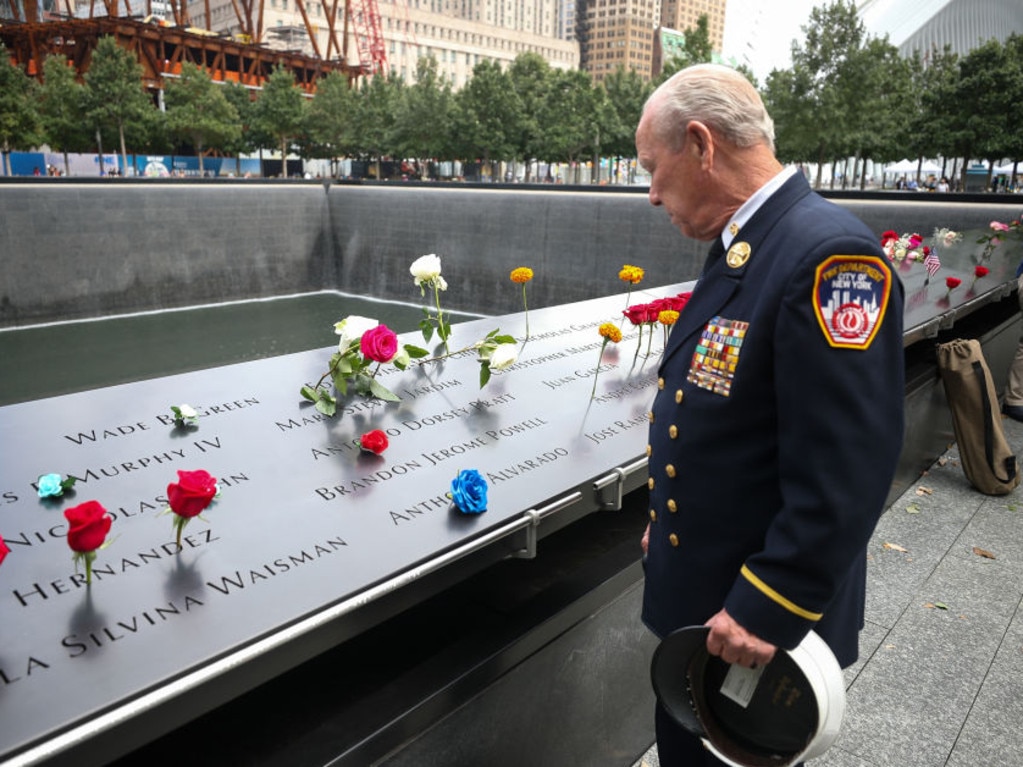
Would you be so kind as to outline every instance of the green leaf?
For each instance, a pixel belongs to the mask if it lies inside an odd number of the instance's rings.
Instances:
[[[301,387],[300,393],[303,397],[308,400],[315,403],[319,400],[319,391],[307,385]]]
[[[482,361],[480,367],[480,389],[484,388],[490,379],[491,376],[490,365],[489,361]]]
[[[515,337],[508,335],[500,335],[492,339],[499,344],[516,343]]]
[[[419,326],[425,341],[429,342],[432,337],[434,328],[429,319],[424,319],[419,324]]]
[[[75,484],[78,478],[70,476],[61,481],[60,485],[62,489],[66,491],[71,489]]]
[[[920,513],[920,507],[915,503],[909,503],[906,508],[907,513],[914,514]]]
[[[428,356],[429,352],[425,349],[409,344],[403,345],[410,358],[417,359]]]
[[[336,400],[328,394],[325,394],[316,402],[315,406],[316,410],[329,417],[335,416],[336,410]]]
[[[937,608],[943,610],[949,610],[948,606],[944,603],[940,602],[935,602],[934,605]]]
[[[372,395],[380,399],[388,401],[400,401],[400,398],[380,383],[374,378],[369,380],[369,387]]]
[[[336,371],[332,378],[335,387],[342,397],[347,395],[348,380],[346,376]]]

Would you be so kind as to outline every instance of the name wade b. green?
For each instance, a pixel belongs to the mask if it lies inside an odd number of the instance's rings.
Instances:
[[[80,446],[101,443],[111,439],[118,439],[135,435],[152,429],[153,425],[141,421],[79,432],[75,435],[65,434],[64,438]],[[199,418],[206,418],[227,413],[261,404],[257,398],[249,398],[208,406],[197,406],[195,409]],[[175,426],[175,420],[173,414],[162,414],[154,417],[155,424],[161,427]]]

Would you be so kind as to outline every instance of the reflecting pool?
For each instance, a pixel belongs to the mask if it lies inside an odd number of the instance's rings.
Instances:
[[[380,300],[336,292],[319,293],[222,304],[0,330],[0,406],[8,404],[318,348],[327,348],[337,343],[332,324],[351,314],[376,318],[400,334],[416,330],[423,314],[421,305]],[[480,315],[449,312],[452,323],[472,319]]]

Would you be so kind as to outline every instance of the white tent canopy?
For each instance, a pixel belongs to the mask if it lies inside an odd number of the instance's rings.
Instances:
[[[904,159],[896,163],[885,167],[884,170],[885,173],[908,173],[916,171],[916,164],[908,159]]]

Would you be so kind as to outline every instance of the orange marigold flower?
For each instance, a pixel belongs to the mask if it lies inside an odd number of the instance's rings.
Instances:
[[[640,283],[644,276],[644,270],[640,267],[627,264],[623,266],[618,275],[620,280],[634,284]]]
[[[510,274],[511,281],[522,284],[531,281],[534,275],[533,270],[528,267],[517,267]]]
[[[658,322],[666,326],[671,326],[678,320],[680,313],[674,310],[663,310],[658,315]]]
[[[599,334],[606,339],[615,343],[622,341],[622,331],[613,323],[607,322],[599,325]]]

